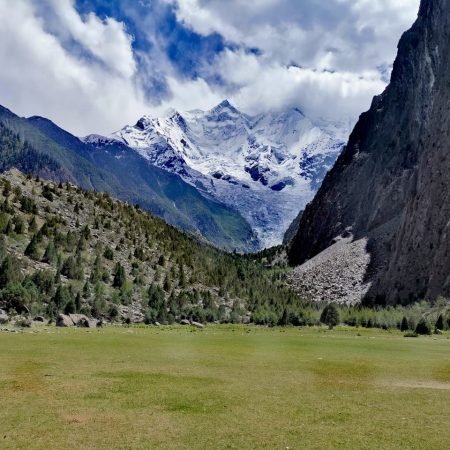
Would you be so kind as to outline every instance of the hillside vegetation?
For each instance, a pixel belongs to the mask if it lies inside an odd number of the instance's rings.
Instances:
[[[0,106],[0,171],[15,167],[27,173],[57,182],[70,182],[84,189],[107,192],[116,198],[135,204],[181,229],[199,233],[216,246],[231,251],[253,251],[258,248],[258,242],[250,226],[240,214],[226,205],[203,195],[194,187],[184,181],[178,176],[151,165],[137,153],[120,143],[111,144],[105,147],[88,145],[48,120],[40,117],[25,119]]]
[[[308,303],[290,289],[286,281],[287,270],[282,248],[269,249],[255,255],[242,255],[224,252],[211,246],[201,236],[186,234],[130,204],[115,200],[107,194],[85,191],[69,183],[56,183],[40,180],[13,169],[0,176],[0,307],[19,324],[37,316],[54,319],[60,314],[80,313],[105,322],[146,323],[171,323],[186,320],[198,322],[251,322],[262,325],[291,325],[295,326],[342,323],[356,327],[414,330],[424,321],[426,334],[434,329],[445,330],[450,326],[448,302],[443,298],[431,306],[427,301],[407,307],[372,308],[339,306],[332,323],[325,320],[322,311],[325,303]]]
[[[204,322],[217,320],[237,322],[249,319],[250,313],[266,305],[281,315],[284,307],[297,301],[296,297],[283,283],[284,273],[282,267],[266,268],[264,255],[246,256],[225,253],[210,246],[197,236],[185,234],[134,206],[115,200],[106,194],[85,191],[67,183],[55,184],[24,175],[14,169],[0,176],[0,307],[20,313],[53,317],[60,313],[79,313],[108,320],[171,322],[185,318]]]

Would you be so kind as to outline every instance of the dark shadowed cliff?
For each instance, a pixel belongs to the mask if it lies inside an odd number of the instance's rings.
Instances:
[[[372,279],[365,298],[391,303],[408,302],[421,298],[433,299],[440,295],[450,295],[450,57],[450,0],[422,0],[417,21],[409,31],[404,34],[400,42],[390,84],[383,94],[375,98],[369,111],[361,115],[346,148],[325,180],[316,197],[303,213],[298,232],[291,245],[289,255],[291,264],[299,265],[333,245],[340,236],[352,236],[354,241],[364,239],[371,262],[366,270],[366,279]]]

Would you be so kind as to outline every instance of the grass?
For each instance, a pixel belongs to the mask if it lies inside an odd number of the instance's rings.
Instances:
[[[400,334],[369,330],[341,329],[331,332],[318,329],[272,329],[226,326],[195,330],[187,328],[113,328],[95,331],[50,328],[20,334],[0,333],[0,449],[152,449],[156,448],[193,449],[231,449],[256,448],[279,449],[448,449],[450,434],[450,341],[447,336],[406,339]]]

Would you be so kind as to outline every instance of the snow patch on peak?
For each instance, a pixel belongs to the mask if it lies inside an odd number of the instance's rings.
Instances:
[[[208,195],[235,208],[249,221],[264,246],[276,245],[282,242],[283,234],[297,214],[313,197],[328,170],[332,167],[344,144],[350,131],[351,122],[333,123],[309,120],[299,108],[291,108],[285,111],[249,116],[239,111],[227,99],[208,111],[195,110],[182,113],[174,110],[160,118],[145,116],[134,126],[128,126],[108,137],[128,145],[149,162],[171,172],[176,173]]]

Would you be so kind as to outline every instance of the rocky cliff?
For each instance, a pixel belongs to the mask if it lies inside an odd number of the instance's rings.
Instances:
[[[382,95],[375,97],[370,110],[362,115],[350,137],[348,144],[334,167],[327,176],[315,199],[306,208],[289,252],[290,262],[298,266],[332,247],[343,238],[366,243],[363,250],[370,258],[364,269],[367,288],[363,296],[381,303],[408,303],[420,298],[433,299],[440,295],[450,295],[450,103],[450,0],[422,0],[417,20],[411,29],[404,34],[400,42],[390,84]],[[339,252],[335,253],[333,261],[340,262]]]

